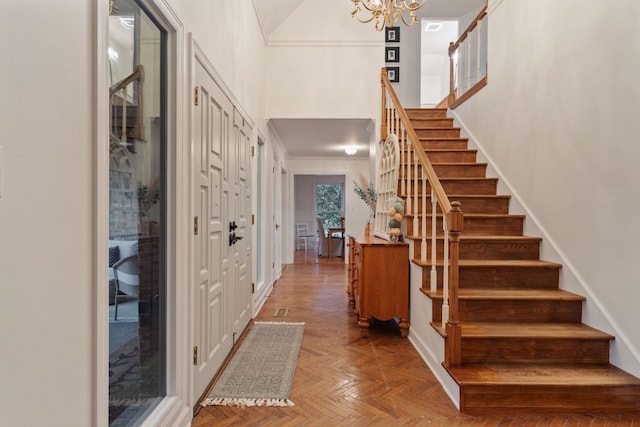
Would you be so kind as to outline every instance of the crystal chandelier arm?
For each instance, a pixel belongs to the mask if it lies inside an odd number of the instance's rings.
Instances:
[[[383,8],[382,1],[362,0],[352,0],[356,7],[356,9],[360,10],[359,4],[360,5],[361,5],[366,9],[369,11],[373,12],[375,11],[379,11]]]
[[[405,18],[404,13],[401,13],[400,16],[402,20],[405,25],[410,26],[414,24],[418,21],[418,19],[414,11],[412,11],[408,14],[411,18],[412,19],[408,22]]]
[[[352,0],[355,7],[352,13],[352,17],[356,18],[359,22],[363,23],[367,23],[372,21],[373,19],[378,17],[381,13],[380,7],[379,5],[376,9],[375,4],[371,4],[370,0]],[[361,5],[370,12],[373,14],[368,19],[364,18],[361,18],[359,14],[362,10]]]
[[[358,14],[358,12],[361,10],[358,8],[352,12],[352,16],[362,23],[367,23],[372,21],[375,17],[374,15],[367,19],[362,19]]]

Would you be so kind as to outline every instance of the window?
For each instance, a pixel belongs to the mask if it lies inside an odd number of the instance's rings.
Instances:
[[[341,227],[341,218],[343,215],[343,202],[344,198],[343,183],[338,184],[316,184],[316,211],[317,215],[321,220],[325,230],[335,227]]]
[[[109,322],[109,425],[116,426],[136,425],[166,395],[165,290],[166,252],[166,129],[166,33],[135,0],[118,0],[109,20],[110,113],[109,230],[109,283],[110,289]]]

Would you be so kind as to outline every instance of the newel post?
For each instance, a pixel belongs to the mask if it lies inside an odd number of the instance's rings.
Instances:
[[[445,366],[455,366],[461,364],[461,327],[459,323],[458,302],[459,260],[459,247],[460,235],[463,229],[463,215],[460,202],[451,202],[451,211],[448,215],[450,243],[449,248],[449,256],[450,260],[449,267],[449,317],[446,325],[445,362]]]
[[[387,73],[385,68],[382,68],[381,73],[382,98],[381,106],[382,110],[381,119],[381,141],[385,141],[388,135],[387,132],[387,122],[386,99],[386,86],[385,81],[387,78]]]

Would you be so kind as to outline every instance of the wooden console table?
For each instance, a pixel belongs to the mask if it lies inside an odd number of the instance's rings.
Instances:
[[[406,338],[409,328],[409,252],[407,243],[390,242],[373,236],[349,236],[349,276],[347,292],[351,303],[357,315],[362,338],[367,336],[371,318],[383,320],[399,319],[398,324],[401,336]]]

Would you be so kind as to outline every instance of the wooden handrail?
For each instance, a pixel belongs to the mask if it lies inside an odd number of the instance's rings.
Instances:
[[[124,88],[134,81],[137,80],[144,81],[144,69],[142,65],[135,66],[134,72],[117,83],[110,87],[110,96],[112,96],[116,93]]]
[[[422,165],[425,169],[430,183],[439,203],[443,213],[447,215],[451,212],[451,204],[446,193],[443,188],[432,165],[423,150],[415,150],[415,151]],[[401,121],[405,128],[414,147],[418,147],[420,143],[417,135],[410,122],[408,117],[397,96],[389,80],[385,69],[382,69],[382,76],[383,88],[386,88],[399,114]]]
[[[414,149],[406,148],[407,156],[405,165],[409,163],[409,151],[413,152],[415,167],[413,179],[406,171],[402,176],[402,189],[406,178],[407,211],[414,216],[414,231],[418,226],[418,216],[417,207],[418,191],[418,163],[423,167],[423,185],[421,257],[426,255],[426,186],[427,180],[431,187],[432,209],[432,254],[431,289],[435,293],[437,280],[435,267],[436,261],[435,244],[436,200],[443,215],[444,246],[443,255],[443,296],[442,318],[446,336],[444,365],[449,366],[461,365],[461,330],[458,313],[459,248],[460,235],[463,229],[464,218],[460,203],[450,201],[429,159],[421,145],[418,137],[387,76],[386,69],[381,70],[382,97],[383,101],[381,127],[381,134],[386,137],[389,130],[401,139],[408,139]],[[411,187],[413,182],[415,201],[411,203]],[[391,114],[392,123],[386,123]]]
[[[143,99],[144,67],[141,65],[137,65],[131,74],[109,88],[110,98],[111,102],[115,94],[124,89],[126,94],[126,87],[130,84],[136,81],[138,82],[137,95],[137,107],[136,120],[132,134],[133,138],[144,141],[144,126],[142,118],[144,105]],[[123,138],[127,139],[126,130],[126,109],[127,101],[125,96],[122,101],[123,117]]]
[[[454,80],[458,80],[458,84],[462,83],[460,77],[461,70],[458,63],[457,73],[454,72],[454,53],[457,52],[461,45],[478,26],[478,33],[481,31],[481,23],[487,14],[488,5],[486,4],[474,19],[460,36],[457,41],[450,43],[448,50],[448,55],[450,59],[450,92],[448,98],[448,108],[454,109],[465,101],[487,84],[486,72],[484,78],[479,78],[480,74],[480,39],[478,34],[477,54],[477,72],[476,81],[471,87],[467,87],[464,93],[459,96],[456,94],[458,88]],[[467,67],[467,79],[470,74],[470,69]],[[470,61],[467,66],[470,67]],[[469,55],[466,59],[469,60]],[[467,56],[469,52],[467,49]]]
[[[458,47],[468,36],[473,30],[477,25],[480,20],[484,18],[487,13],[487,6],[486,4],[479,13],[460,36],[457,41],[450,44],[449,51],[450,56]]]

